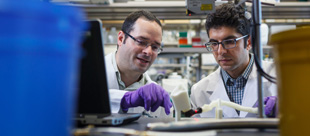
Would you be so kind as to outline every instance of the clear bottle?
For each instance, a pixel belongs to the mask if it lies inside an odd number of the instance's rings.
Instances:
[[[107,32],[105,27],[104,26],[102,30],[103,40],[104,44],[110,43],[108,41],[108,32]]]
[[[117,42],[117,36],[116,27],[111,27],[111,29],[108,36],[109,42],[109,43],[114,44],[118,43]]]

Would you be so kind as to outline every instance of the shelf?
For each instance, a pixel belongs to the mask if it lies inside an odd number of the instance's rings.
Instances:
[[[160,19],[205,19],[206,15],[200,15],[186,16],[186,12],[185,1],[150,1],[138,2],[130,1],[126,3],[113,3],[109,5],[81,4],[68,4],[70,5],[80,7],[84,9],[87,14],[88,18],[92,19],[97,18],[104,20],[124,20],[128,14],[139,9],[147,10],[151,12],[155,15]],[[275,3],[275,6],[270,6],[262,5],[262,19],[310,19],[310,2],[281,2],[279,3]],[[248,8],[251,12],[251,8],[248,6],[252,3],[247,3]],[[216,2],[216,5],[223,3]]]
[[[209,65],[207,66],[203,65],[202,64],[201,69],[206,70],[214,70],[216,66],[217,65]]]
[[[194,53],[211,53],[206,50],[206,48],[186,48],[170,47],[164,47],[162,53],[161,51],[160,55],[167,54],[171,54],[171,53],[175,54]],[[116,50],[116,44],[105,44],[105,51],[106,49],[107,53],[109,53]],[[273,47],[271,46],[262,46],[263,50],[266,51],[272,50]]]
[[[281,3],[276,3],[275,6],[262,6],[262,18],[265,19],[310,19],[310,2],[279,2]]]
[[[265,49],[273,49],[273,46],[271,45],[263,45],[262,48]]]
[[[164,68],[169,67],[186,67],[186,64],[169,64],[165,63],[163,64],[152,64],[152,67],[166,67]],[[213,64],[215,65],[202,65],[201,68],[204,69],[214,69],[215,68],[217,64]],[[197,68],[198,66],[198,64],[190,64],[190,67]]]
[[[161,52],[162,54],[167,53],[210,53],[212,52],[208,52],[206,48],[163,48],[163,51]],[[272,50],[273,47],[271,46],[262,46],[263,50],[268,51],[268,50]]]
[[[164,63],[166,64],[152,64],[152,67],[165,67],[163,68],[170,67],[175,67],[173,68],[178,67],[176,68],[181,67],[186,67],[186,64],[168,64]]]
[[[175,68],[186,67],[186,64],[152,64],[151,68],[152,67],[163,68]],[[214,70],[217,65],[217,64],[213,65],[202,65],[201,68],[203,70]],[[197,65],[193,65],[193,63],[191,67],[193,68],[197,68],[199,66]]]
[[[163,48],[163,51],[160,53],[211,53],[209,52],[208,52],[206,48]]]

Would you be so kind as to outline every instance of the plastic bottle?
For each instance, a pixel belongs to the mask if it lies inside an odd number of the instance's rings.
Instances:
[[[118,43],[117,42],[117,35],[116,28],[115,27],[111,27],[111,29],[108,36],[109,42],[109,43],[114,44]]]
[[[108,43],[108,32],[107,32],[105,27],[103,27],[102,32],[103,36],[103,40],[104,44]]]

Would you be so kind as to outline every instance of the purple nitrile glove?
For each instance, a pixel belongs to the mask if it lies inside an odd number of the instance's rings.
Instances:
[[[265,111],[265,115],[268,117],[276,117],[277,111],[278,110],[276,106],[278,105],[276,105],[277,101],[277,96],[268,96],[270,97],[265,97],[264,100],[265,109],[264,107]],[[254,107],[258,107],[258,103],[256,103]]]
[[[152,83],[141,87],[138,89],[134,91],[126,92],[121,101],[121,107],[124,112],[127,112],[130,107],[144,106],[145,110],[149,111],[151,109],[152,112],[156,111],[159,106],[161,106],[165,108],[165,111],[167,115],[170,114],[170,109],[172,106],[168,92],[167,92],[160,86],[154,83]]]

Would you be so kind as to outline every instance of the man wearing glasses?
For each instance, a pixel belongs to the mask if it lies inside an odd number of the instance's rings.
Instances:
[[[111,105],[113,112],[128,113],[126,112],[137,113],[145,111],[151,111],[151,116],[167,116],[170,112],[172,105],[170,101],[169,94],[161,87],[153,82],[147,74],[145,73],[152,64],[158,55],[162,50],[162,26],[159,20],[153,15],[150,12],[141,10],[131,13],[125,20],[123,24],[122,29],[118,34],[117,43],[117,51],[113,53],[109,54],[105,57],[107,66],[107,70]]]
[[[257,106],[257,72],[256,67],[254,64],[254,55],[249,52],[251,48],[251,39],[250,31],[251,19],[250,14],[245,12],[244,8],[235,6],[234,4],[224,4],[217,7],[216,12],[208,15],[205,24],[210,41],[205,44],[208,51],[213,53],[215,59],[220,66],[217,70],[201,80],[192,87],[191,92],[191,102],[194,108],[200,107],[205,104],[209,104],[213,101],[219,99],[226,101],[230,101],[247,107],[253,107]],[[263,80],[264,85],[263,89],[265,97],[265,114],[269,117],[275,117],[274,109],[277,99],[277,88],[276,84],[271,83],[264,79]],[[256,117],[257,115],[241,111],[239,111],[229,107],[223,106],[223,117]],[[263,61],[262,63],[265,71],[270,75],[275,76],[275,69],[272,63]],[[213,109],[212,111],[200,114],[201,117],[215,117],[215,110]]]

